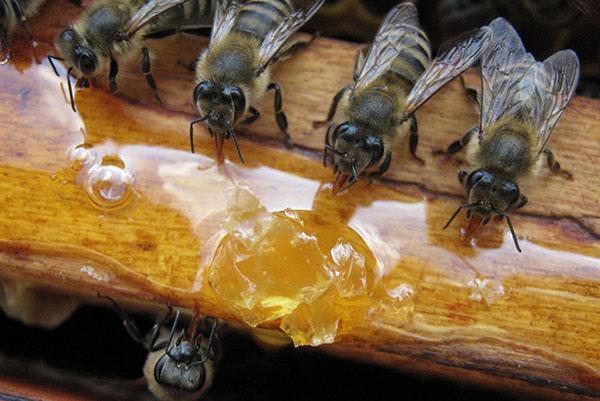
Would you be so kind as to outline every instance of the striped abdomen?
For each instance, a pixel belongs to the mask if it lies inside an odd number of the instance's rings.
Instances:
[[[147,33],[150,34],[158,32],[191,30],[211,26],[215,9],[215,0],[188,0],[163,13],[153,21],[148,29]]]
[[[388,86],[392,86],[401,91],[403,95],[407,95],[425,70],[430,61],[431,51],[429,41],[423,30],[419,27],[415,26],[402,32],[398,45],[403,49],[392,63],[389,69],[382,78]]]
[[[293,11],[292,0],[250,0],[244,4],[243,8],[239,12],[235,26],[235,31],[245,33],[253,36],[259,39],[263,39],[267,33],[276,26]]]

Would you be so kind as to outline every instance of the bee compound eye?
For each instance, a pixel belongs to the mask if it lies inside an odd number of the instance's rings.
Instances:
[[[96,64],[95,59],[92,55],[88,54],[82,54],[79,59],[79,65],[81,72],[87,75],[94,73],[96,69]]]
[[[481,170],[475,170],[468,176],[466,184],[467,188],[471,188],[481,181],[485,179],[487,173]]]
[[[200,98],[206,95],[206,94],[210,89],[212,85],[207,81],[202,81],[195,87],[193,97],[194,97],[194,101],[196,101]]]

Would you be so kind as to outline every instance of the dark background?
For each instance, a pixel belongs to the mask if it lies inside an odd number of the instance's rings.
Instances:
[[[417,376],[376,366],[331,357],[309,348],[287,348],[277,351],[267,351],[257,346],[250,337],[230,331],[221,334],[224,353],[213,385],[206,398],[212,400],[312,400],[462,400],[514,400],[516,396],[436,379]],[[134,386],[126,384],[142,376],[142,368],[146,355],[142,347],[130,339],[117,316],[110,308],[84,306],[75,313],[72,318],[54,330],[27,327],[0,314],[0,354],[5,356],[0,371],[38,382],[47,382],[62,387],[69,385],[86,394],[103,393],[93,383],[108,381],[117,389],[111,393],[117,399],[150,399],[148,393],[142,393],[143,383],[137,381]],[[142,315],[132,315],[143,330],[150,328],[152,320]]]

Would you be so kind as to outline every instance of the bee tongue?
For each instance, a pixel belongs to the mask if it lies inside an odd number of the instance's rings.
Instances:
[[[482,218],[474,214],[473,214],[470,219],[469,224],[466,230],[465,234],[468,236],[472,235],[477,229],[480,225],[482,221]]]
[[[333,185],[333,189],[332,190],[334,195],[337,195],[339,192],[344,186],[350,176],[341,172],[339,172],[337,176]]]
[[[215,133],[214,135],[215,145],[217,156],[218,165],[219,164],[223,164],[224,162],[223,146],[224,144],[224,136],[221,134]]]

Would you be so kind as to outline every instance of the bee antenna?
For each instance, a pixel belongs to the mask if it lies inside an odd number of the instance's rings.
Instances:
[[[506,218],[511,234],[514,244],[518,252],[521,253],[522,251],[519,245],[518,239],[515,232],[509,215],[503,211],[502,211],[498,209],[493,209],[494,212]]]
[[[199,360],[195,362],[194,362],[189,366],[194,366],[196,365],[203,364],[210,358],[210,354],[213,344],[213,342],[214,336],[218,322],[215,318],[215,320],[211,328],[211,330],[209,335],[206,354]]]
[[[70,78],[72,74],[73,67],[69,67],[68,71],[67,72],[67,78],[68,88],[70,99],[70,101],[73,112],[76,112],[73,90]]]
[[[452,222],[460,212],[461,210],[466,208],[469,209],[479,204],[478,202],[474,202],[476,203],[466,204],[460,205],[455,211],[452,215],[448,221],[444,226],[443,229],[446,229]]]
[[[60,75],[54,63],[54,60],[60,61],[64,61],[64,59],[63,58],[51,55],[47,55],[47,58],[53,70],[57,77],[60,77]]]
[[[233,141],[239,158],[242,164],[245,164],[245,162],[240,149],[237,139],[233,130],[231,127],[229,127],[227,132],[230,137],[231,137]]]

